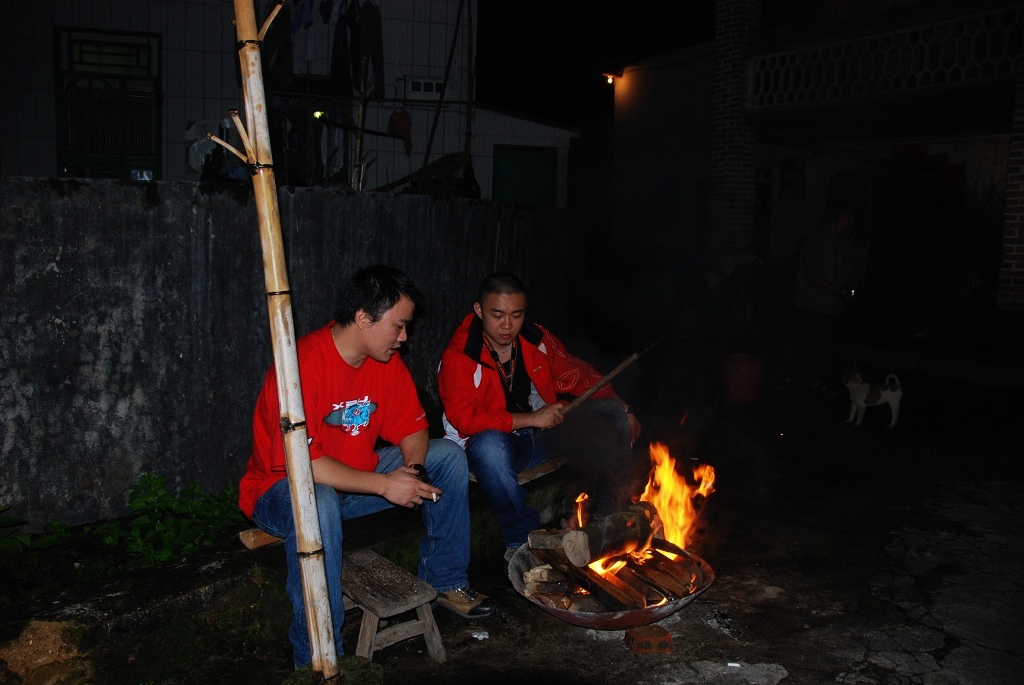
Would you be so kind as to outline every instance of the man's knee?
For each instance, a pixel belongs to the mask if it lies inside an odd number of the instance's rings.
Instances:
[[[428,445],[427,460],[429,465],[435,465],[439,468],[443,466],[450,474],[456,477],[460,477],[464,480],[468,480],[468,469],[465,450],[456,443],[446,438],[430,440]]]
[[[466,447],[466,453],[472,461],[492,461],[498,458],[502,458],[509,453],[507,442],[507,434],[497,430],[487,430],[475,435],[468,440]]]

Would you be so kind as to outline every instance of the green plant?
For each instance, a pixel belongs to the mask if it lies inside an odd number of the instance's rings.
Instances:
[[[20,517],[9,515],[0,515],[0,607],[10,604],[9,593],[15,590],[22,590],[28,585],[32,575],[39,567],[41,559],[41,551],[66,543],[69,534],[67,527],[52,523],[42,533],[33,535],[19,530],[28,523]],[[10,509],[11,505],[0,506],[0,514]]]
[[[144,568],[163,563],[182,560],[199,548],[211,545],[226,532],[236,532],[247,523],[237,506],[237,489],[230,487],[218,493],[206,493],[193,483],[176,494],[169,492],[162,477],[144,473],[130,491],[129,504],[133,514],[126,520],[110,520],[86,527],[86,532],[101,546],[114,553],[113,559],[123,559],[122,568]],[[116,560],[108,565],[118,566]]]

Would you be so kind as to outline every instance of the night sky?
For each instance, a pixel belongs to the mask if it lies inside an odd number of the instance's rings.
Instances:
[[[558,0],[481,0],[474,22],[478,25],[476,100],[480,105],[565,125],[580,125],[613,109],[613,91],[601,75],[607,68],[664,53],[713,37],[713,0],[644,0],[637,2]]]

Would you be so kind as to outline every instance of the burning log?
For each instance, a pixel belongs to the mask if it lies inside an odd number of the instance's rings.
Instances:
[[[660,521],[656,508],[650,502],[639,502],[629,507],[624,511],[593,521],[580,529],[567,532],[562,539],[562,546],[567,558],[577,567],[584,567],[597,560],[649,549],[654,534],[660,529]]]
[[[639,592],[612,574],[603,575],[587,567],[578,568],[568,561],[563,550],[537,549],[532,552],[537,558],[563,572],[570,578],[586,589],[611,610],[617,611],[647,607],[646,593]]]
[[[672,561],[657,551],[652,551],[651,556],[641,562],[632,556],[627,559],[627,567],[643,581],[658,588],[673,598],[685,597],[694,591],[693,573],[689,569],[689,565],[683,565],[676,561]]]

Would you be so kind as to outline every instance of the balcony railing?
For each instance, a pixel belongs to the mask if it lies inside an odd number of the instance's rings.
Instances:
[[[830,103],[915,90],[963,86],[1013,74],[1021,51],[1024,22],[1024,5],[1012,6],[882,33],[753,57],[748,64],[748,109],[761,109]]]

